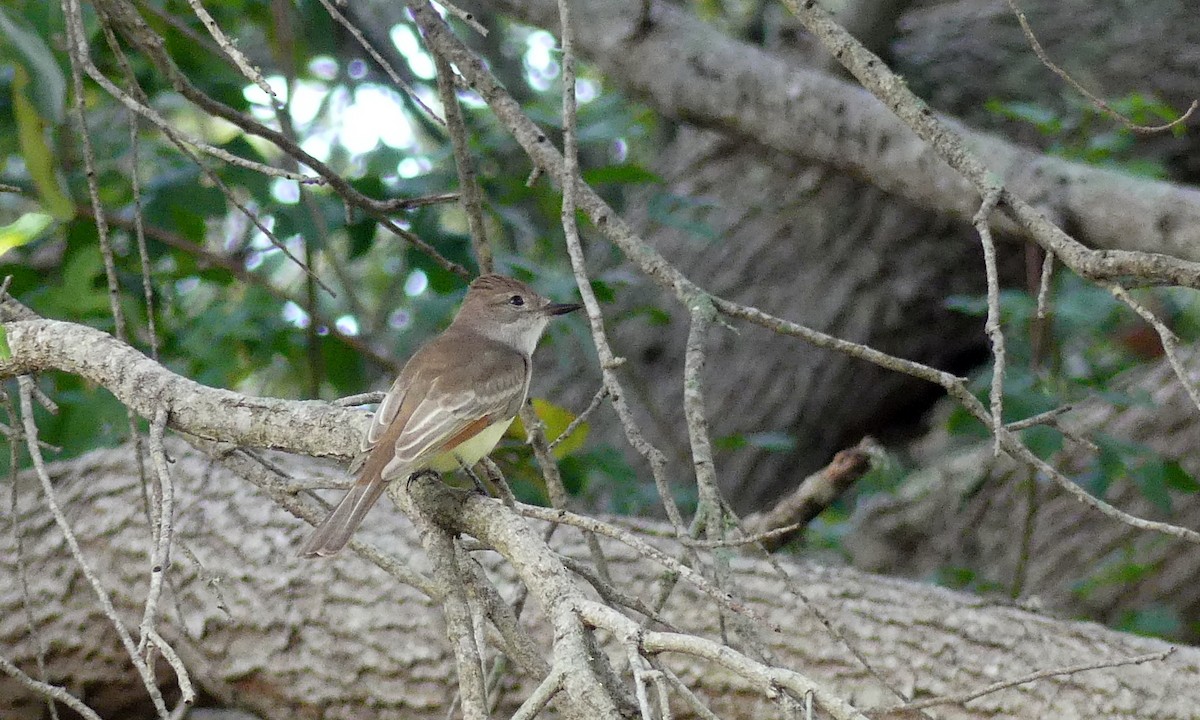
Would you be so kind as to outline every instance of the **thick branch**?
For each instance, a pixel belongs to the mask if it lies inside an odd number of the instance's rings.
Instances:
[[[380,720],[443,718],[451,697],[453,667],[438,604],[351,555],[316,563],[292,557],[306,527],[241,480],[177,443],[169,444],[179,505],[172,584],[165,592],[161,631],[183,656],[199,689],[270,717],[360,718],[365,706]],[[1160,641],[1112,632],[1094,624],[1064,622],[943,589],[842,570],[785,562],[784,566],[816,606],[892,681],[916,698],[969,692],[1037,671],[1142,655],[1167,649]],[[1165,661],[1046,679],[936,710],[939,719],[1136,717],[1148,720],[1191,719],[1200,699],[1194,677],[1200,666],[1200,650],[1183,647]],[[48,681],[79,687],[139,687],[112,634],[106,634],[93,598],[38,498],[21,494],[17,519],[27,556],[38,631],[49,649]],[[147,584],[144,562],[148,520],[139,509],[141,488],[132,454],[122,447],[49,467],[63,508],[119,613],[139,617]],[[782,663],[864,708],[894,705],[895,699],[833,640],[766,563],[738,558],[732,565],[739,588],[757,610],[778,620],[785,629],[767,640]],[[755,689],[718,666],[673,655],[659,657],[726,720],[763,716]],[[477,529],[530,569],[549,568],[540,557],[520,557],[520,544],[536,545],[540,528],[511,522],[485,498],[468,498],[452,521]],[[19,610],[20,594],[11,578],[13,543],[0,541],[0,642],[7,658],[26,670],[35,664],[36,645]],[[429,569],[411,525],[383,502],[360,531],[362,538],[410,558],[420,571]],[[719,638],[719,616],[708,599],[681,583],[663,613],[681,632]],[[662,569],[616,543],[601,539],[616,584],[635,593],[646,593]],[[550,588],[575,582],[554,572],[537,596],[539,609],[523,620],[550,658],[546,607],[569,613],[570,597],[555,597]],[[501,708],[516,708],[543,678],[523,676],[502,686]],[[512,570],[488,552],[476,555],[506,597],[516,588]],[[8,716],[30,696],[9,680],[0,680],[0,715]],[[586,563],[590,555],[585,544],[560,531],[556,550]],[[325,473],[314,461],[281,462],[294,477]],[[668,551],[674,540],[659,539]]]
[[[101,331],[69,322],[39,319],[8,322],[3,325],[12,357],[0,361],[0,376],[7,377],[55,369],[76,374],[108,389],[123,403],[144,418],[153,418],[160,403],[167,400],[172,408],[170,427],[204,438],[243,446],[272,448],[318,456],[346,456],[354,453],[369,416],[360,410],[335,406],[321,401],[296,401],[251,397],[226,390],[210,388],[173,373],[136,350]]]
[[[735,40],[672,4],[654,3],[645,17],[639,0],[596,0],[578,4],[576,22],[581,29],[578,47],[611,77],[667,115],[748,138],[779,151],[841,168],[925,207],[970,219],[978,208],[979,194],[970,181],[951,168],[884,105],[858,86],[794,65],[755,46]],[[1006,186],[1020,188],[1022,196],[1036,206],[1054,208],[1083,243],[1100,248],[1158,253],[1200,261],[1200,191],[1165,182],[1147,180],[1034,152],[989,134],[973,131],[949,119],[945,120]],[[557,16],[555,0],[505,0],[503,7],[524,20],[556,32]],[[1012,232],[1011,223],[997,223],[999,228]]]

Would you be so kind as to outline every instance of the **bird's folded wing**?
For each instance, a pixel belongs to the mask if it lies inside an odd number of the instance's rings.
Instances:
[[[508,348],[481,348],[469,362],[456,357],[433,378],[417,375],[407,379],[402,373],[387,395],[364,439],[365,460],[361,464],[361,478],[369,478],[377,474],[386,481],[407,474],[426,465],[430,460],[464,442],[494,423],[514,416],[524,399],[527,373],[523,356],[507,354]]]

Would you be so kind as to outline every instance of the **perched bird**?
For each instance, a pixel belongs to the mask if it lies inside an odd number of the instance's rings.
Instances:
[[[551,317],[580,309],[578,304],[552,303],[518,280],[498,275],[483,275],[472,282],[459,311],[448,328],[417,351],[405,365],[384,398],[362,442],[361,452],[350,469],[358,478],[345,497],[304,543],[298,554],[305,557],[334,555],[344,546],[390,481],[405,478],[425,469],[447,472],[478,462],[493,449],[524,403],[530,383],[532,354]]]

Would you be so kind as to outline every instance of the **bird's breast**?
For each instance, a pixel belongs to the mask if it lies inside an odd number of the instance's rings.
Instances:
[[[514,418],[509,418],[492,424],[454,448],[445,452],[434,458],[428,467],[440,473],[452,472],[460,467],[460,463],[469,466],[473,465],[491,452],[512,422]]]

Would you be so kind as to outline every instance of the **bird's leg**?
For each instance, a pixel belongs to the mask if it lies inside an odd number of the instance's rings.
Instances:
[[[486,497],[494,497],[488,489],[481,479],[473,470],[470,466],[463,462],[460,457],[459,462],[460,468],[470,477],[474,484],[477,491]]]
[[[436,479],[440,479],[440,474],[434,470],[426,468],[409,475],[406,481],[406,490],[410,489],[413,482],[419,477],[423,475],[429,475]]]

